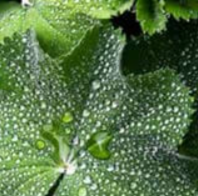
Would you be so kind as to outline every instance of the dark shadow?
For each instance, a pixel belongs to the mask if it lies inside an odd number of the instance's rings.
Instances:
[[[113,16],[111,20],[115,28],[121,28],[123,33],[126,35],[127,40],[130,40],[132,36],[138,36],[142,34],[142,30],[140,24],[137,20],[136,18],[136,14],[134,12],[130,11],[126,11],[122,14],[118,14],[117,16]]]
[[[64,173],[60,175],[54,184],[49,190],[47,194],[44,196],[54,196],[54,195],[58,188],[60,184],[64,178],[65,173],[64,175]]]

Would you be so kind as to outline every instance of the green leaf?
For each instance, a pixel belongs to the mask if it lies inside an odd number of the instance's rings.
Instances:
[[[179,82],[179,80],[171,70],[162,70],[153,74],[137,77],[130,76],[128,79],[131,86],[133,100],[130,104],[137,103],[130,108],[125,109],[125,118],[114,129],[111,133],[112,139],[108,146],[108,150],[111,155],[109,159],[101,160],[96,156],[100,154],[100,150],[91,152],[84,149],[79,150],[78,165],[79,166],[74,175],[70,176],[66,175],[55,196],[84,195],[95,195],[99,196],[106,195],[111,195],[119,196],[124,193],[127,196],[134,194],[138,196],[144,194],[150,196],[168,193],[168,195],[196,195],[196,190],[195,185],[197,177],[197,172],[196,168],[197,160],[179,155],[175,150],[173,143],[177,142],[177,135],[181,139],[182,129],[185,130],[188,124],[181,125],[174,117],[174,112],[169,110],[180,105],[177,110],[175,116],[183,110],[190,109],[190,102],[187,89]],[[91,139],[94,150],[97,144]],[[185,123],[185,116],[182,114],[177,117],[182,117]],[[96,135],[93,127],[93,135],[91,138],[95,138]],[[182,100],[186,100],[187,105],[180,102]],[[120,108],[128,106],[126,102]],[[129,124],[128,115],[132,119]],[[181,94],[187,97],[180,98]],[[88,124],[88,120],[83,122]],[[106,138],[108,141],[109,133]],[[121,112],[119,118],[123,115]],[[90,139],[88,143],[90,146]],[[139,103],[136,102],[138,99]]]
[[[119,196],[123,194],[127,196],[146,194],[150,196],[165,195],[168,191],[168,195],[195,196],[194,176],[197,177],[194,162],[190,157],[180,157],[176,151],[176,147],[180,142],[188,125],[188,119],[192,112],[191,107],[192,101],[188,90],[171,70],[164,70],[143,76],[123,76],[120,70],[120,60],[123,46],[119,33],[115,31],[107,24],[97,26],[88,32],[87,36],[70,55],[63,56],[60,63],[52,59],[41,50],[33,32],[29,31],[23,35],[15,34],[13,38],[7,38],[4,44],[0,46],[0,76],[1,80],[0,113],[0,196],[45,196],[60,176],[65,174],[63,179],[54,195],[61,196],[110,195]],[[110,153],[109,159],[102,160],[97,155],[104,150]],[[96,137],[99,133],[103,133],[102,137]],[[175,112],[169,109],[176,106]]]
[[[123,61],[123,65],[125,74],[133,72],[135,74],[140,74],[155,71],[159,69],[168,67],[175,70],[180,76],[184,83],[191,89],[191,93],[195,96],[195,99],[197,99],[198,67],[197,65],[198,61],[197,57],[198,39],[197,28],[198,30],[198,25],[196,21],[192,21],[189,23],[183,21],[179,23],[173,20],[169,23],[167,32],[160,35],[154,35],[153,37],[143,36],[142,37],[132,41],[125,49],[122,61]]]
[[[198,17],[198,1],[196,0],[166,0],[166,11],[174,16],[176,19],[180,19],[181,18],[187,20]]]
[[[134,0],[112,0],[108,1],[102,0],[91,1],[83,0],[79,1],[71,0],[63,2],[62,0],[50,0],[48,1],[44,1],[45,4],[52,3],[53,6],[54,4],[57,6],[59,5],[57,4],[62,4],[62,6],[64,6],[68,8],[72,8],[74,12],[78,13],[82,13],[87,14],[95,18],[104,19],[110,18],[111,16],[115,14],[119,11],[121,12],[131,7]],[[36,0],[41,2],[43,2],[40,0]]]
[[[197,144],[198,126],[198,112],[197,108],[198,98],[198,84],[198,57],[197,53],[198,45],[198,35],[197,33],[198,25],[196,21],[191,21],[190,23],[184,22],[178,23],[174,21],[170,21],[168,27],[168,31],[161,35],[157,35],[150,37],[145,36],[141,38],[131,42],[126,48],[124,54],[123,62],[125,69],[126,74],[132,72],[136,74],[140,74],[148,72],[152,72],[159,69],[167,67],[174,69],[179,75],[182,80],[190,89],[191,93],[194,97],[195,100],[194,109],[197,112],[192,116],[193,121],[189,128],[190,131],[185,138],[184,144],[180,148],[181,152],[193,156],[198,156]]]
[[[175,21],[171,20],[169,23],[167,28],[168,30],[162,34],[155,35],[151,37],[143,36],[135,40],[132,40],[125,49],[122,61],[123,61],[124,71],[126,74],[131,73],[140,74],[155,71],[159,69],[168,67],[175,70],[180,76],[185,83],[190,87],[192,92],[196,94],[197,88],[198,76],[197,63],[198,62],[197,55],[197,50],[198,46],[197,43],[198,37],[197,33],[198,25],[196,21],[193,21],[189,23],[183,21],[179,23]]]
[[[19,4],[15,2],[11,1],[12,2],[2,1],[0,3],[0,20],[2,16],[7,12],[7,13],[12,10],[15,9],[17,9],[19,6]]]
[[[58,6],[44,3],[37,1],[32,8],[25,9],[21,7],[6,14],[4,16],[0,21],[0,42],[7,36],[11,36],[15,32],[25,32],[28,28],[32,28],[36,30],[37,36],[42,47],[48,53],[52,56],[55,57],[69,52],[79,43],[86,33],[88,29],[92,27],[95,21],[89,17],[85,15],[79,14],[74,13],[72,9],[66,8],[60,5]]]
[[[66,91],[63,91],[65,85],[60,83],[61,79],[56,75],[59,69],[56,63],[52,61],[49,57],[43,54],[39,47],[34,35],[31,31],[22,36],[15,34],[12,39],[6,38],[4,45],[0,45],[0,69],[1,85],[0,90],[1,94],[0,99],[0,109],[1,107],[0,117],[1,121],[0,126],[0,160],[1,164],[0,169],[0,191],[1,195],[44,195],[48,192],[49,188],[55,181],[59,174],[58,169],[52,156],[54,152],[54,147],[47,141],[43,138],[41,134],[46,126],[63,113],[66,108],[66,104],[63,104]],[[62,108],[57,106],[62,102]],[[53,72],[55,74],[48,74]]]
[[[136,9],[137,13],[137,19],[139,20],[142,27],[144,31],[149,33],[150,34],[154,34],[155,32],[159,32],[165,28],[166,22],[167,20],[166,15],[164,10],[164,6],[165,4],[164,0],[159,0],[161,1],[155,0],[138,0],[137,3]]]
[[[107,18],[111,17],[109,16],[122,8],[129,8],[132,3],[131,0],[115,0],[108,3],[105,1],[88,1],[84,0],[79,2],[74,0],[67,1],[57,0],[50,0],[46,1],[40,0],[34,0],[33,6],[25,9],[21,7],[4,14],[0,21],[0,41],[3,41],[4,37],[10,36],[15,32],[25,32],[29,28],[35,29],[40,43],[42,47],[48,53],[52,56],[56,57],[69,52],[78,45],[85,35],[90,28],[91,30],[97,22],[95,19]]]
[[[187,20],[194,19],[198,18],[198,1],[196,0],[138,0],[137,3],[136,7],[137,17],[141,25],[144,32],[151,34],[162,31],[166,28],[166,24],[167,20],[171,17],[168,16],[172,15],[175,19],[183,19]]]
[[[145,132],[150,135],[159,135],[165,143],[166,145],[176,147],[181,144],[183,136],[187,133],[187,128],[191,121],[190,121],[189,117],[193,112],[191,108],[192,107],[193,99],[188,97],[189,89],[185,88],[181,83],[180,79],[175,74],[172,70],[166,69],[168,70],[161,70],[151,73],[134,77],[134,75],[128,77],[129,82],[131,86],[135,93],[134,97],[138,100],[140,108],[139,107],[138,111],[143,113],[141,120],[139,119],[138,123],[144,124],[145,130],[137,129],[135,133],[139,135],[145,134]]]

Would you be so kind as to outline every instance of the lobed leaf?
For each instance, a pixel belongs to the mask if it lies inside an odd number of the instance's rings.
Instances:
[[[168,67],[175,70],[180,76],[185,83],[190,87],[193,94],[197,92],[197,22],[193,21],[189,23],[184,21],[179,23],[172,20],[168,25],[168,30],[162,34],[158,35],[155,35],[151,37],[143,36],[135,40],[133,40],[129,43],[124,52],[123,59],[124,72],[127,74],[132,72],[136,74],[140,74],[155,71],[159,69]]]
[[[58,72],[58,68],[52,60],[44,55],[40,49],[33,33],[30,31],[23,35],[14,35],[13,39],[7,38],[4,44],[0,46],[0,65],[1,85],[0,90],[1,94],[0,99],[0,109],[1,107],[0,117],[1,121],[0,126],[0,160],[1,164],[0,171],[0,195],[30,195],[45,195],[56,179],[59,174],[52,158],[51,159],[53,148],[45,142],[41,137],[41,133],[45,126],[51,123],[55,116],[59,116],[64,107],[61,110],[56,103],[60,103],[64,96],[59,90],[65,86],[60,82],[55,73]],[[49,75],[52,71],[55,75]],[[54,97],[57,97],[55,101]]]
[[[196,21],[192,21],[189,23],[183,21],[179,23],[171,20],[168,26],[168,31],[160,35],[156,35],[152,37],[143,36],[140,39],[134,40],[126,47],[124,54],[123,62],[125,69],[125,74],[132,72],[136,74],[140,74],[148,72],[152,72],[162,68],[168,67],[175,70],[182,80],[190,89],[191,93],[194,97],[195,100],[194,109],[196,112],[192,118],[193,121],[189,127],[190,132],[186,135],[184,143],[180,148],[181,152],[193,156],[198,156],[197,143],[197,139],[198,131],[197,122],[198,118],[197,111],[197,104],[198,96],[197,98],[198,66],[197,44],[198,39],[197,30],[198,26]]]
[[[72,0],[68,0],[64,1],[60,0],[53,0],[45,1],[37,0],[37,1],[47,5],[50,3],[52,5],[59,6],[61,5],[66,8],[72,8],[75,13],[82,13],[87,14],[95,18],[104,19],[110,18],[113,14],[115,14],[119,11],[121,12],[131,7],[134,0],[107,0],[109,1],[101,0],[90,1],[84,0],[78,1]]]
[[[198,1],[196,0],[179,0],[181,1],[175,0],[166,0],[166,8],[167,12],[173,15],[176,19],[180,19],[181,18],[187,20],[198,17]]]
[[[11,38],[6,38],[4,44],[0,46],[0,76],[1,80],[0,113],[0,196],[46,196],[53,188],[63,174],[63,179],[53,194],[58,196],[87,195],[94,195],[98,196],[109,195],[119,196],[123,194],[127,196],[146,194],[150,196],[165,195],[168,189],[168,195],[196,196],[196,183],[197,170],[193,167],[196,160],[189,157],[185,158],[177,154],[176,147],[181,141],[189,122],[192,101],[188,90],[180,81],[172,70],[162,70],[155,73],[141,76],[123,76],[120,69],[120,59],[123,46],[119,35],[107,24],[100,24],[88,32],[87,36],[71,54],[62,56],[61,62],[54,60],[43,52],[37,42],[34,34],[31,30],[24,34],[16,34]],[[175,113],[170,110],[174,106]]]
[[[155,0],[138,0],[137,3],[136,10],[137,8],[137,19],[139,20],[142,27],[144,31],[149,33],[150,34],[154,34],[155,32],[159,32],[165,28],[166,22],[167,21],[166,14],[164,8],[165,3],[164,0],[159,0],[161,1]]]
[[[160,32],[166,28],[166,23],[168,19],[172,16],[177,20],[182,19],[189,21],[191,19],[197,19],[198,15],[198,1],[196,0],[138,0],[137,3],[136,7],[137,17],[141,25],[144,32],[148,33],[151,35],[157,32]]]
[[[86,34],[88,30],[92,29],[94,25],[99,22],[95,19],[108,18],[114,13],[120,9],[129,8],[132,2],[128,0],[112,0],[108,2],[104,1],[86,1],[85,0],[81,1],[69,0],[70,1],[54,0],[35,0],[32,7],[26,8],[18,8],[5,13],[2,17],[0,21],[0,43],[6,37],[11,35],[15,32],[24,32],[30,28],[34,28],[38,36],[39,41],[43,49],[53,57],[59,57],[60,55],[68,53],[74,49],[80,42]]]
[[[58,190],[56,195],[64,196],[75,195],[94,195],[98,196],[107,195],[113,195],[118,196],[122,194],[129,195],[139,195],[144,194],[150,196],[162,194],[173,195],[196,195],[196,187],[195,183],[197,174],[196,165],[197,160],[179,155],[173,145],[177,140],[173,140],[180,136],[182,128],[175,123],[174,117],[170,116],[171,103],[176,107],[174,100],[183,100],[176,95],[185,94],[188,98],[188,92],[184,90],[183,93],[177,92],[173,86],[179,86],[183,89],[185,89],[184,85],[179,85],[179,81],[175,76],[173,72],[169,70],[162,70],[154,74],[150,74],[136,78],[129,76],[129,80],[133,94],[133,102],[130,103],[133,107],[124,110],[125,117],[111,132],[110,127],[107,132],[111,134],[113,140],[109,143],[108,150],[110,154],[109,159],[100,160],[97,156],[100,151],[94,153],[97,155],[93,157],[93,152],[86,151],[86,149],[81,149],[79,153],[78,163],[79,167],[74,176],[66,176]],[[92,138],[96,139],[96,134],[102,133],[92,128],[93,132]],[[122,107],[127,106],[127,100]],[[168,104],[170,107],[168,110],[165,108]],[[126,121],[128,116],[130,116],[130,121]],[[94,148],[97,144],[97,141],[93,146]],[[186,104],[180,103],[183,107]],[[121,111],[118,117],[122,116]],[[163,87],[159,91],[159,86]],[[170,96],[170,92],[172,92],[173,96]],[[134,102],[138,105],[133,106]],[[191,108],[188,104],[187,108]],[[172,100],[168,98],[172,97]]]

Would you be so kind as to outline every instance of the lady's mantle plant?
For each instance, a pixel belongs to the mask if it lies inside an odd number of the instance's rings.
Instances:
[[[0,46],[0,196],[7,196],[139,196],[197,196],[197,160],[182,155],[177,152],[177,146],[181,144],[183,137],[187,132],[193,110],[192,111],[193,98],[189,95],[190,91],[181,81],[174,70],[166,68],[140,75],[130,74],[124,77],[120,68],[120,61],[124,42],[119,32],[115,31],[107,21],[98,21],[97,18],[109,17],[113,10],[119,10],[122,5],[128,5],[128,1],[61,1],[42,1],[36,0],[31,8],[26,10],[17,7],[10,10],[0,19],[0,36],[3,42]],[[12,17],[17,17],[13,22]]]

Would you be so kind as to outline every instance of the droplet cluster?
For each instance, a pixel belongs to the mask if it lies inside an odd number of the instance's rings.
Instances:
[[[34,32],[30,31],[23,35],[16,34],[11,38],[4,39],[4,44],[0,46],[0,192],[0,196],[45,196],[61,173],[64,177],[54,196],[157,196],[196,196],[197,193],[193,183],[196,178],[196,169],[191,164],[191,160],[177,154],[176,147],[181,141],[189,124],[189,118],[192,113],[191,108],[192,101],[188,90],[172,70],[167,69],[158,71],[154,73],[137,76],[131,75],[125,78],[120,70],[120,60],[122,45],[119,40],[119,34],[107,25],[103,25],[94,27],[73,52],[63,57],[59,63],[44,53],[36,40]],[[87,148],[87,143],[96,135],[96,149],[105,143],[105,149],[110,155],[107,160],[98,159]],[[100,138],[98,133],[108,133],[111,137],[111,141],[106,144],[104,137]]]

